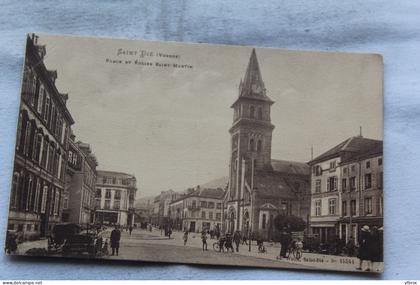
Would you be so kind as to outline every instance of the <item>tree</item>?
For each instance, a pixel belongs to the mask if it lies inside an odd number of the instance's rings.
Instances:
[[[285,231],[289,232],[296,231],[302,231],[304,230],[306,226],[306,222],[301,218],[293,215],[277,215],[274,220],[274,226],[276,230],[281,231]]]

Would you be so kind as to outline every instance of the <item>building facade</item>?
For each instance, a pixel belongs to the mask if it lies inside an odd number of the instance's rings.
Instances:
[[[375,226],[379,228],[383,226],[383,150],[382,141],[375,146],[351,160],[345,161],[342,166],[342,185],[341,218],[339,221],[339,237],[348,241],[351,236],[357,241],[360,228],[366,225],[371,227]],[[350,183],[347,181],[355,181]]]
[[[137,189],[136,179],[134,175],[112,171],[106,171],[98,170],[97,173],[95,203],[95,223],[114,225],[115,224],[125,226],[134,225],[135,210],[134,205]]]
[[[94,223],[95,190],[97,177],[96,168],[98,164],[96,158],[93,154],[90,145],[79,141],[75,143],[75,137],[71,134],[69,142],[69,146],[67,163],[66,180],[63,203],[63,211],[62,218],[63,222],[68,222],[82,224]]]
[[[169,208],[170,225],[177,230],[187,230],[191,232],[201,232],[202,230],[221,229],[222,217],[222,199],[224,194],[224,190],[220,188],[216,189],[202,189],[199,187],[193,192],[185,195],[178,199],[171,202]]]
[[[244,79],[240,81],[238,99],[230,106],[234,109],[233,124],[229,131],[231,138],[231,148],[229,184],[224,200],[223,230],[229,232],[239,230],[245,233],[249,231],[260,234],[263,238],[271,239],[275,231],[273,224],[275,217],[279,215],[295,215],[306,220],[309,213],[310,203],[310,176],[309,166],[305,163],[280,160],[272,160],[271,156],[272,134],[274,126],[271,122],[271,107],[274,102],[266,95],[266,90],[261,74],[256,54],[254,48],[251,55]]]
[[[68,143],[70,128],[74,121],[67,108],[66,103],[68,95],[59,92],[55,84],[57,77],[56,71],[51,71],[46,68],[43,61],[46,54],[46,47],[38,44],[36,35],[32,34],[27,40],[19,113],[11,194],[8,229],[22,231],[27,238],[47,235],[55,224],[61,221],[62,203],[64,189]]]
[[[383,203],[382,182],[383,178],[382,161],[382,151],[383,145],[382,141],[369,139],[359,136],[349,138],[311,161],[310,163],[312,171],[311,178],[311,214],[310,219],[311,233],[319,237],[320,242],[331,242],[339,238],[348,241],[351,236],[357,243],[358,232],[363,225],[371,225],[382,226],[383,222],[382,213]]]
[[[182,194],[174,191],[170,189],[170,190],[165,191],[161,191],[160,195],[156,196],[154,200],[153,208],[153,212],[152,223],[159,226],[164,226],[168,224],[169,224],[169,209],[171,202],[176,200],[181,197]]]

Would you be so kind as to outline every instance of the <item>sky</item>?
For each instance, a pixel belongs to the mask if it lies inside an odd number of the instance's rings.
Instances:
[[[139,197],[157,194],[164,190],[172,189],[178,191],[228,175],[230,136],[228,131],[232,123],[233,111],[230,107],[237,97],[240,79],[244,77],[252,47],[124,40],[99,38],[54,36],[41,34],[38,43],[46,45],[47,54],[44,60],[48,69],[57,70],[58,76],[56,84],[60,93],[69,93],[67,106],[75,121],[72,127],[76,139],[90,144],[98,160],[98,169],[126,172],[135,175],[138,181]],[[282,49],[256,48],[262,76],[269,97],[275,102],[271,109],[271,121],[275,125],[272,142],[272,158],[305,162],[311,160],[311,146],[315,157],[349,137],[359,135],[360,125],[364,137],[383,140],[383,88],[382,59],[379,55],[346,53],[295,51]],[[181,68],[134,65],[135,60],[153,63],[188,64],[193,68]],[[131,64],[107,63],[105,59],[126,61],[131,60]],[[157,53],[177,55],[177,58],[156,57]],[[117,55],[119,49],[138,53]],[[152,53],[141,58],[141,51]]]

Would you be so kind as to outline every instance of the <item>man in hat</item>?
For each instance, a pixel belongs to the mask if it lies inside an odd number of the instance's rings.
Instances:
[[[119,230],[117,225],[115,225],[115,227],[113,231],[112,231],[110,236],[110,240],[112,251],[112,255],[115,255],[115,253],[118,257],[119,251],[121,234],[120,230]]]
[[[360,261],[359,265],[358,270],[362,270],[363,266],[363,261],[366,261],[367,265],[366,267],[366,271],[370,271],[370,256],[371,236],[369,226],[365,225],[361,228],[358,241],[359,242],[359,246],[358,257]]]

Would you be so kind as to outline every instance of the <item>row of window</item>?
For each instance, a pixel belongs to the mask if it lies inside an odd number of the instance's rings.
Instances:
[[[262,150],[262,142],[259,138],[255,144],[255,141],[252,137],[249,142],[249,149],[250,151],[254,151],[261,152]]]
[[[65,144],[65,138],[63,138],[63,134],[64,120],[62,114],[60,114],[58,106],[52,96],[51,97],[46,89],[33,70],[26,64],[24,70],[23,83],[23,87],[22,91],[24,100],[36,111],[52,134],[63,144]]]
[[[32,224],[26,224],[26,226],[25,228],[25,224],[15,224],[11,223],[9,224],[8,225],[8,230],[13,231],[13,230],[17,230],[19,232],[24,232],[22,231],[29,232],[33,232],[31,231],[38,232],[39,228],[39,224],[38,223]],[[17,227],[14,226],[17,225]]]
[[[122,192],[123,191],[119,190],[106,189],[105,192],[105,199],[111,199],[111,194],[113,190],[114,192],[114,200],[121,200],[122,194],[121,196]],[[98,188],[96,191],[96,193],[95,197],[97,198],[101,198],[102,196],[102,189]]]
[[[348,201],[342,201],[342,216],[348,216],[348,212],[351,216],[355,216],[357,214],[356,209],[356,200],[355,199]],[[366,197],[364,200],[364,207],[363,207],[365,215],[369,215],[373,214],[373,197]],[[328,200],[328,215],[337,215],[337,198],[332,198]],[[318,199],[320,200],[315,200],[315,216],[322,216],[321,208],[322,210],[322,200]],[[377,214],[382,216],[383,212],[383,199],[382,197],[378,200],[377,207]],[[350,207],[350,212],[349,212],[348,206]]]
[[[347,178],[343,178],[341,186],[342,188],[342,192],[348,192],[355,191],[357,187],[356,186],[356,176]],[[332,192],[338,190],[337,183],[337,178],[338,177],[334,176],[327,179],[327,187],[326,185],[327,192]],[[372,182],[372,175],[373,174],[369,173],[364,175],[364,190],[370,189],[373,187]],[[377,175],[377,181],[376,186],[379,190],[383,188],[383,172],[379,172]],[[315,193],[322,193],[322,184],[320,179],[315,181]]]
[[[103,209],[108,210],[126,210],[127,208],[127,201],[116,200],[115,199],[111,205],[111,200],[105,200],[104,203]],[[101,207],[101,200],[97,199],[96,200],[96,206],[99,210]],[[129,207],[132,208],[133,206],[133,204],[129,203]]]
[[[315,176],[318,176],[322,175],[323,171],[322,167],[320,165],[316,165],[312,167],[312,171]],[[329,170],[330,172],[334,172],[336,170],[337,164],[336,166],[336,161],[331,161]],[[365,169],[370,169],[371,167],[371,160],[367,160],[366,162],[365,160]],[[355,166],[354,164],[350,166],[350,173],[355,173],[356,171],[356,164]],[[349,167],[343,167],[343,175],[348,175],[349,173]],[[383,160],[381,157],[377,159],[377,163],[379,167],[380,166],[383,164]]]
[[[213,212],[211,212],[211,211],[207,213],[206,211],[201,211],[201,219],[206,219],[213,220],[213,219],[221,221],[221,213],[215,213],[215,216]],[[181,218],[198,218],[199,216],[194,213],[196,212],[181,212]]]
[[[257,110],[253,105],[249,106],[249,111],[248,116],[249,118],[262,120],[263,118],[263,112],[262,107],[258,107]],[[235,119],[243,115],[243,105],[241,104],[235,108],[234,115],[235,115]]]
[[[101,178],[101,182],[104,184],[116,184],[128,186],[134,186],[134,183],[132,178],[124,178],[110,177],[104,176]]]
[[[44,135],[42,129],[37,127],[35,120],[30,120],[26,112],[27,111],[22,111],[19,116],[17,136],[16,150],[22,155],[30,159],[61,180],[64,176],[64,168],[63,166],[65,154],[61,152],[60,147],[56,146],[56,142],[50,141],[48,135]]]
[[[21,172],[15,172],[13,176],[10,204],[11,209],[22,212],[45,213],[49,211],[49,215],[58,215],[60,210],[61,196],[61,192],[58,188],[51,186],[40,178],[22,170]],[[49,205],[46,204],[50,201]]]
[[[215,206],[215,204],[217,209],[221,209],[222,208],[222,204],[220,203],[210,202],[204,201],[200,201],[200,206],[201,208],[205,208],[214,209]],[[190,208],[198,208],[197,206],[198,204],[196,200],[192,200],[192,201],[187,202],[187,207]]]

